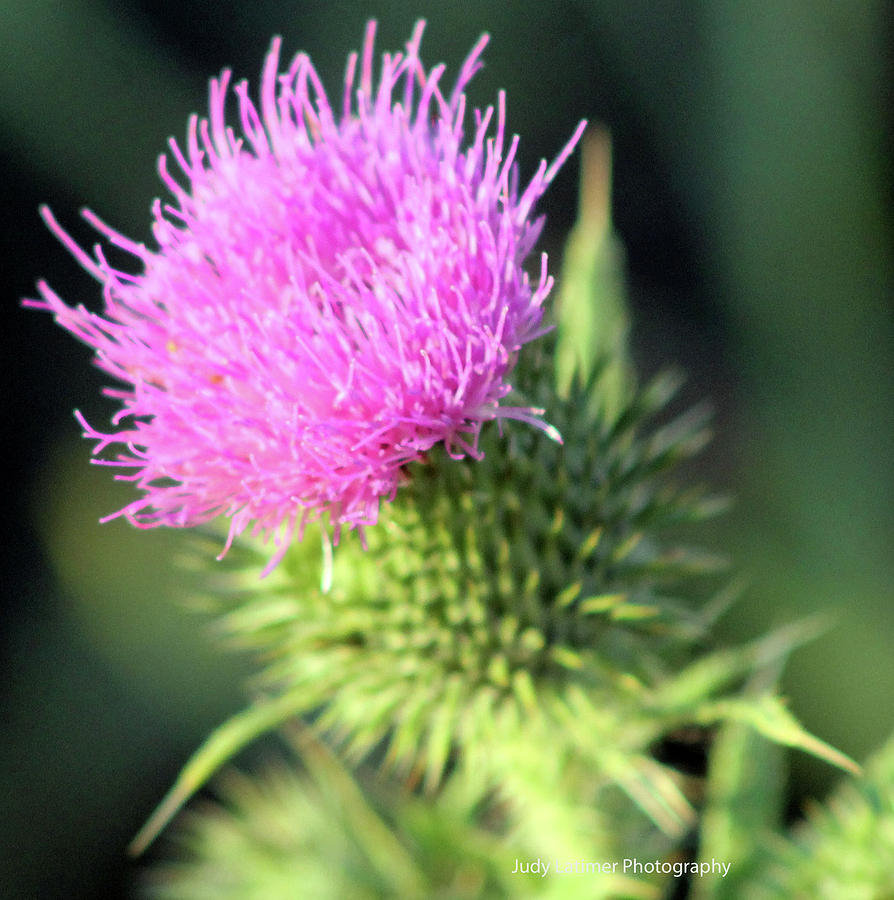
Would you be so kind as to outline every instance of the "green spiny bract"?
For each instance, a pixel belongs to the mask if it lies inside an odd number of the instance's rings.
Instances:
[[[694,655],[693,646],[705,636],[703,575],[718,570],[717,559],[663,542],[663,528],[711,515],[719,504],[699,491],[680,491],[667,480],[667,471],[702,448],[706,438],[705,414],[699,410],[650,430],[645,425],[663,413],[677,380],[664,375],[643,390],[610,422],[591,411],[590,385],[574,387],[568,402],[555,403],[550,367],[543,361],[528,370],[525,399],[547,407],[546,418],[564,435],[562,446],[526,426],[488,427],[481,436],[483,459],[458,462],[438,453],[408,470],[408,482],[367,535],[367,549],[350,539],[335,549],[330,591],[320,590],[319,544],[309,532],[271,576],[259,583],[256,572],[266,550],[243,548],[233,556],[225,631],[265,655],[264,692],[295,697],[295,713],[314,714],[316,724],[357,760],[371,754],[405,778],[436,788],[449,768],[483,794],[491,790],[543,817],[545,797],[574,796],[577,812],[554,830],[565,850],[600,833],[604,844],[611,827],[593,813],[593,800],[608,784],[617,783],[668,833],[679,834],[692,820],[679,778],[650,758],[650,748],[666,734],[695,718],[689,715],[710,689],[692,698],[690,708],[663,704],[659,688]]]

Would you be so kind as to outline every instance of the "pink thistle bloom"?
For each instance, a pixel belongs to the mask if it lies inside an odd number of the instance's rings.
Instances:
[[[275,39],[264,64],[259,107],[250,99],[246,82],[237,84],[239,131],[224,121],[230,71],[211,81],[209,119],[191,118],[185,150],[170,140],[171,153],[183,174],[174,178],[163,154],[158,169],[175,202],[153,204],[156,251],[127,239],[85,209],[84,216],[109,242],[135,256],[143,270],[132,275],[111,266],[99,245],[90,257],[43,207],[44,221],[84,268],[103,284],[104,313],[69,306],[41,281],[40,298],[26,304],[54,312],[57,322],[96,350],[96,364],[127,386],[105,391],[123,405],[111,421],[122,430],[103,435],[78,417],[98,454],[111,444],[124,445],[118,457],[95,462],[136,470],[119,478],[134,481],[143,495],[118,512],[138,527],[198,525],[222,514],[231,520],[228,544],[245,529],[277,543],[272,568],[305,522],[328,514],[336,541],[341,527],[358,528],[377,522],[380,498],[394,499],[403,467],[443,440],[452,456],[478,456],[477,437],[484,421],[518,418],[559,436],[538,418],[542,410],[500,405],[512,388],[506,381],[520,347],[544,332],[541,309],[553,283],[543,254],[536,287],[522,268],[543,226],[531,211],[582,134],[583,122],[551,166],[544,161],[526,187],[520,190],[515,162],[518,137],[506,138],[504,93],[494,107],[476,111],[467,142],[465,86],[480,67],[485,35],[470,52],[449,95],[441,91],[442,65],[427,72],[418,57],[424,22],[416,26],[403,54],[384,54],[377,83],[373,79],[374,23],[368,24],[362,54],[348,59],[341,110],[334,110],[307,55],[300,54],[279,74],[280,38]]]

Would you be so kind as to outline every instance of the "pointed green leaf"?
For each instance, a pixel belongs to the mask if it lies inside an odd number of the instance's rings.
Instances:
[[[615,418],[628,399],[634,384],[634,376],[627,344],[629,325],[622,271],[622,253],[611,229],[610,209],[611,149],[607,132],[591,130],[584,137],[579,219],[567,242],[560,283],[556,361],[556,383],[560,397],[567,399],[575,378],[585,385],[594,376],[597,365],[601,365],[591,398],[609,421]]]
[[[861,767],[848,756],[808,732],[789,711],[780,697],[772,695],[765,695],[757,698],[741,698],[722,700],[702,706],[697,713],[696,720],[702,724],[720,721],[737,721],[749,725],[767,738],[782,745],[800,749],[853,774],[861,774]]]
[[[187,762],[171,789],[130,844],[128,850],[131,855],[138,856],[144,851],[185,804],[222,765],[259,736],[275,728],[304,709],[304,700],[295,693],[289,693],[275,699],[261,701],[234,716],[217,728]]]

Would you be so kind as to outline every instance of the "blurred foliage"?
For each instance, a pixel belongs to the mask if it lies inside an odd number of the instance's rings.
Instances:
[[[366,777],[359,783],[322,744],[295,725],[288,732],[298,752],[249,778],[231,771],[220,779],[221,804],[201,807],[187,815],[173,840],[179,861],[168,861],[149,872],[146,884],[151,897],[185,900],[214,897],[264,900],[277,897],[362,898],[503,897],[509,889],[513,858],[483,829],[474,825],[475,813],[458,800],[431,805],[394,786]]]
[[[494,900],[519,896],[519,876],[513,874],[517,853],[482,823],[481,810],[457,794],[442,795],[436,805],[364,771],[355,777],[304,729],[292,727],[289,732],[296,754],[249,778],[232,771],[220,779],[221,802],[189,812],[171,842],[175,858],[151,870],[145,882],[147,895],[158,900],[201,900],[214,897],[264,900],[297,896],[362,900],[450,898],[454,900]],[[618,896],[654,900],[657,891],[645,882],[619,874],[595,878],[573,879],[586,884],[587,897]],[[561,883],[535,875],[523,879],[525,896],[549,899],[570,896]]]
[[[741,498],[734,516],[713,528],[713,542],[743,562],[756,586],[721,624],[735,639],[818,608],[840,609],[837,627],[797,655],[784,683],[809,728],[861,759],[891,731],[894,541],[892,239],[890,214],[889,5],[879,0],[787,0],[764,9],[730,0],[678,4],[585,0],[455,3],[193,0],[170,4],[149,0],[0,1],[0,110],[8,217],[0,238],[11,309],[43,274],[72,302],[98,294],[41,230],[35,207],[48,199],[68,225],[83,202],[138,238],[147,238],[149,201],[161,190],[152,165],[168,134],[182,135],[188,113],[203,108],[206,79],[226,64],[255,81],[272,33],[283,33],[288,50],[308,49],[329,85],[338,86],[346,50],[357,45],[367,16],[380,16],[382,45],[397,46],[418,14],[430,18],[423,54],[454,67],[482,30],[494,36],[471,99],[488,101],[498,87],[508,88],[510,125],[522,134],[523,168],[552,153],[581,114],[607,122],[615,140],[614,212],[627,253],[635,355],[648,371],[677,358],[693,371],[690,394],[713,396],[720,411],[719,444],[708,458],[718,480]],[[8,588],[3,742],[4,854],[0,881],[11,896],[107,896],[120,882],[121,849],[197,738],[235,698],[230,677],[180,676],[201,619],[173,620],[162,589],[143,603],[114,585],[117,569],[136,552],[145,570],[175,581],[162,548],[157,556],[118,527],[92,524],[116,505],[100,497],[105,472],[81,473],[51,443],[77,431],[66,410],[76,404],[104,416],[82,353],[36,314],[15,311],[2,345],[11,499],[3,548]],[[775,781],[776,765],[730,737],[729,759],[742,770],[734,789],[753,798]],[[573,217],[573,177],[566,173],[554,187],[545,241],[554,246]],[[799,761],[792,797],[822,792],[830,776]],[[31,522],[39,527],[59,575],[32,539]],[[167,668],[167,641],[181,661]]]
[[[287,732],[295,755],[264,767],[250,778],[231,770],[218,779],[220,802],[199,804],[166,842],[169,860],[149,871],[143,885],[148,896],[160,900],[202,900],[206,898],[275,898],[301,895],[325,898],[450,898],[454,900],[494,900],[521,896],[519,881],[512,876],[518,853],[482,825],[481,811],[450,792],[433,805],[364,770],[354,777],[308,730],[294,726]],[[733,861],[729,875],[691,879],[691,897],[768,900],[885,900],[894,891],[894,756],[891,741],[870,761],[866,779],[841,785],[826,808],[816,808],[791,840],[772,835],[753,819],[739,818],[743,833],[728,849],[717,845],[701,858]],[[595,897],[656,898],[662,894],[651,884],[622,875],[555,876],[531,876],[523,881],[525,897],[552,898]],[[763,762],[770,744],[749,739],[748,748]],[[756,851],[747,864],[739,851],[750,843]],[[739,741],[739,728],[733,725],[726,740]],[[720,767],[731,763],[728,752],[719,755]],[[749,765],[762,782],[761,764]]]
[[[766,840],[758,873],[742,890],[740,896],[749,900],[782,900],[808,898],[819,900],[886,900],[894,895],[894,740],[890,740],[867,764],[866,778],[856,781],[849,779],[839,787],[823,807],[813,806],[808,812],[807,822],[798,827],[790,840]]]

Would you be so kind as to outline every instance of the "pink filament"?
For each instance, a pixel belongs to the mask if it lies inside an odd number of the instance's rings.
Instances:
[[[40,298],[27,304],[52,311],[60,324],[96,350],[96,364],[128,387],[108,393],[122,402],[114,434],[99,433],[78,417],[97,454],[116,443],[124,449],[103,464],[128,467],[142,495],[117,513],[140,527],[197,525],[223,514],[231,519],[227,547],[244,529],[274,540],[273,567],[307,522],[328,514],[336,541],[342,525],[358,529],[376,522],[381,498],[394,499],[403,467],[442,441],[451,454],[478,456],[477,436],[485,420],[517,418],[558,437],[537,411],[499,405],[511,389],[506,380],[519,347],[542,333],[542,305],[552,285],[543,255],[538,286],[532,286],[523,266],[543,223],[528,215],[582,135],[583,122],[550,166],[545,161],[519,197],[515,160],[518,137],[506,144],[504,94],[496,106],[475,111],[471,145],[465,146],[465,87],[479,68],[486,35],[473,47],[448,98],[440,87],[443,66],[426,72],[418,55],[424,23],[417,24],[403,54],[385,55],[377,87],[373,75],[375,23],[368,24],[362,52],[349,57],[340,114],[336,119],[313,65],[301,54],[279,75],[280,39],[274,39],[263,69],[259,110],[243,82],[235,86],[241,138],[225,122],[229,71],[211,81],[209,119],[190,118],[185,149],[172,140],[169,148],[186,184],[173,176],[163,155],[158,170],[174,200],[154,206],[155,251],[130,241],[88,211],[83,214],[106,240],[136,257],[142,270],[134,276],[110,267],[99,246],[90,257],[44,208],[40,211],[49,227],[80,264],[104,286],[104,313],[69,306],[41,281]]]

